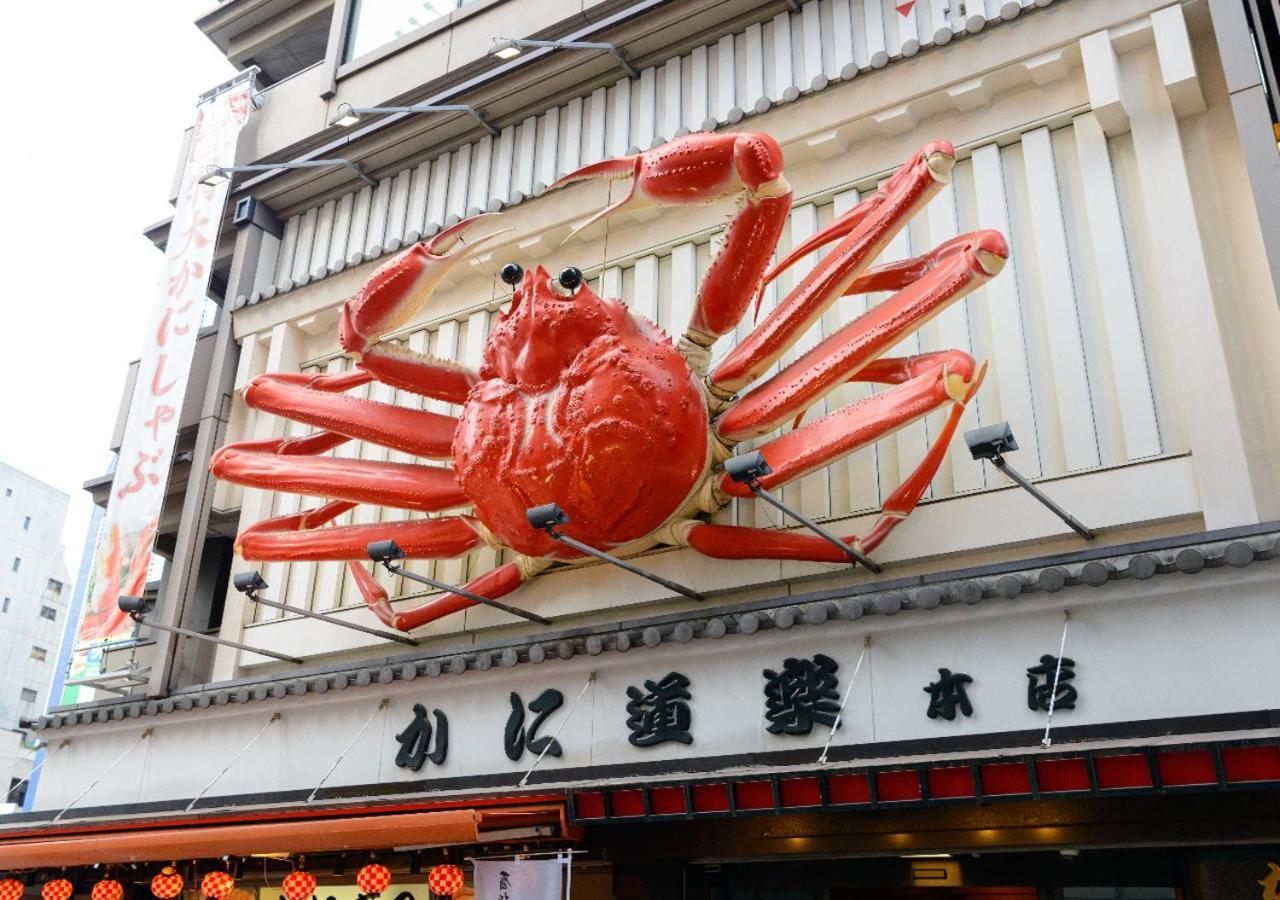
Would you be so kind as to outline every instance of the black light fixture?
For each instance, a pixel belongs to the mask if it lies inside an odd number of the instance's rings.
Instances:
[[[458,586],[453,586],[435,579],[408,571],[401,566],[394,565],[393,561],[405,558],[405,554],[394,540],[383,540],[369,543],[366,549],[369,558],[376,564],[381,564],[389,571],[415,582],[470,599],[479,604],[497,609],[514,616],[545,625],[553,624],[549,619],[480,595]]]
[[[139,624],[158,630],[176,634],[198,640],[230,647],[241,650],[296,664],[303,664],[303,660],[295,657],[269,650],[201,633],[177,626],[148,621],[145,617],[153,608],[154,601],[132,596],[120,596],[117,601],[118,608],[129,615],[132,620]]]
[[[405,635],[364,626],[260,596],[259,592],[269,587],[258,571],[240,573],[234,576],[233,583],[236,590],[244,594],[254,603],[278,609],[284,612],[315,619],[331,624],[412,646],[418,646],[419,642]]]
[[[519,56],[525,47],[563,49],[605,50],[614,56],[629,77],[633,79],[638,78],[640,73],[628,60],[622,50],[612,43],[568,40],[539,40],[498,37],[494,39],[494,43],[488,51],[490,55],[502,60],[509,60]]]
[[[1094,532],[1082,524],[1011,466],[1004,458],[1003,454],[1020,449],[1007,421],[967,431],[964,436],[974,460],[988,460],[1013,481],[1028,492],[1063,521],[1074,531],[1086,540],[1092,540],[1095,536]]]
[[[556,530],[556,526],[570,523],[570,518],[558,504],[552,503],[526,509],[526,517],[532,528],[546,532],[552,538],[583,553],[645,578],[668,589],[694,600],[703,601],[705,597],[691,589],[640,568],[608,553],[594,548]]]
[[[770,504],[837,548],[854,562],[860,564],[875,574],[882,573],[882,567],[873,561],[865,554],[848,544],[789,506],[761,485],[760,480],[773,471],[759,450],[730,458],[724,462],[724,471],[734,482],[745,486],[758,498]]]
[[[227,181],[232,174],[239,172],[262,172],[289,169],[347,167],[373,188],[378,186],[378,180],[369,174],[361,163],[345,159],[318,159],[316,160],[298,160],[286,162],[243,165],[239,166],[208,166],[199,179],[199,183],[208,186],[216,186]]]
[[[364,115],[387,114],[411,114],[453,112],[463,112],[473,117],[493,136],[499,136],[501,132],[482,111],[468,104],[420,104],[408,106],[386,106],[357,108],[348,103],[340,103],[337,108],[335,116],[329,124],[341,127],[351,127],[359,123]]]

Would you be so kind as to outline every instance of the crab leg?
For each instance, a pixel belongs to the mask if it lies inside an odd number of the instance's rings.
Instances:
[[[684,535],[684,543],[709,557],[721,559],[771,559],[837,563],[849,563],[849,557],[824,539],[811,535],[782,530],[711,524],[699,522]]]
[[[842,242],[814,268],[760,324],[724,358],[708,378],[711,388],[728,397],[750,384],[782,356],[837,298],[844,294],[915,213],[948,183],[955,160],[953,147],[944,141],[927,144],[880,188],[851,211],[809,239],[769,274],[773,277],[802,256],[844,234]]]
[[[575,228],[573,233],[622,209],[667,205],[693,205],[738,197],[742,205],[726,231],[724,240],[699,291],[685,338],[705,348],[736,326],[759,287],[791,207],[791,189],[783,175],[781,150],[772,136],[756,133],[694,134],[665,143],[658,148],[632,156],[608,160],[579,169],[556,182],[555,187],[584,179],[632,177],[630,193]]]
[[[716,421],[716,431],[725,441],[736,442],[763,435],[786,423],[840,384],[854,377],[881,354],[954,302],[986,282],[1001,270],[1008,256],[1007,244],[997,231],[982,231],[954,238],[923,257],[892,264],[873,270],[850,285],[848,291],[859,292],[901,289],[897,294],[865,313],[744,396]]]

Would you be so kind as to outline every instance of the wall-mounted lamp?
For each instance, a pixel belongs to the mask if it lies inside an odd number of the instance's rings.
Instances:
[[[760,450],[730,458],[724,462],[725,473],[735,482],[744,485],[758,498],[767,502],[840,550],[854,562],[861,564],[870,571],[877,574],[882,573],[882,568],[865,554],[838,538],[783,502],[760,484],[760,479],[773,472]]]
[[[614,56],[630,78],[634,79],[639,77],[639,72],[627,59],[622,50],[612,43],[563,40],[544,40],[518,39],[501,37],[494,39],[494,44],[488,51],[490,55],[503,60],[509,60],[519,56],[525,47],[562,49],[606,50]]]
[[[376,564],[381,564],[389,571],[415,582],[470,599],[479,604],[491,607],[521,618],[545,625],[552,625],[551,620],[480,595],[458,586],[454,586],[431,578],[407,571],[403,567],[395,565],[394,561],[406,558],[405,554],[394,540],[383,540],[369,543],[366,549],[367,555]]]
[[[331,624],[412,646],[418,646],[418,641],[404,635],[376,629],[313,612],[309,610],[259,596],[259,592],[269,587],[258,571],[236,574],[233,579],[234,588],[255,603],[277,609],[287,613],[315,619]]]
[[[424,113],[451,112],[463,112],[473,117],[494,137],[501,135],[500,129],[492,123],[482,111],[468,104],[422,104],[410,106],[399,106],[354,108],[350,103],[341,103],[337,108],[335,116],[329,124],[341,127],[351,127],[359,123],[364,115],[403,113],[413,114]]]
[[[552,503],[526,509],[526,516],[529,523],[534,529],[545,531],[550,537],[585,554],[596,558],[644,578],[691,599],[702,601],[705,597],[691,589],[640,568],[628,562],[603,551],[594,548],[556,530],[556,526],[566,524],[570,521],[569,516],[556,503]]]
[[[1018,445],[1007,422],[1002,422],[965,432],[964,438],[975,460],[987,459],[1000,470],[1049,509],[1085,540],[1090,540],[1095,537],[1094,532],[1068,513],[1012,467],[1004,458],[1004,453],[1019,450]]]
[[[148,626],[152,628],[211,643],[222,645],[292,663],[299,664],[303,663],[302,659],[233,641],[212,636],[180,627],[149,621],[144,617],[153,609],[154,602],[131,596],[120,596],[117,601],[118,608],[129,615],[132,620],[139,624]]]
[[[261,172],[287,169],[347,167],[372,187],[378,186],[378,180],[369,175],[361,163],[343,159],[324,159],[322,160],[301,160],[286,162],[223,167],[211,166],[207,167],[199,180],[202,185],[215,186],[227,181],[231,174],[239,172]]]

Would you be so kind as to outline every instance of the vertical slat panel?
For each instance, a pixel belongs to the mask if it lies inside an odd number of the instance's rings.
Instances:
[[[509,125],[503,129],[497,141],[494,153],[494,161],[491,167],[491,178],[489,196],[486,202],[486,210],[495,211],[510,199],[512,190],[512,178],[517,126]]]
[[[631,305],[638,312],[656,324],[658,320],[658,256],[644,256],[637,259],[634,266],[634,285]]]
[[[798,89],[795,84],[792,55],[791,14],[785,11],[777,14],[772,21],[772,37],[769,50],[771,57],[773,78],[769,96],[773,102],[790,102],[798,96]]]
[[[302,215],[295,245],[294,258],[290,276],[291,280],[295,286],[306,285],[310,280],[310,261],[314,245],[318,215],[318,209],[314,207]]]
[[[764,45],[763,28],[758,22],[746,28],[744,41],[745,57],[745,93],[742,98],[744,108],[760,112],[767,111],[771,102],[766,92],[765,79]]]
[[[515,181],[511,202],[516,203],[525,198],[534,194],[534,179],[535,175],[534,162],[537,126],[538,121],[537,117],[531,116],[524,120],[520,126],[520,132],[517,144]]]
[[[445,225],[466,217],[473,146],[466,143],[454,152],[449,177],[448,201]]]
[[[327,260],[328,268],[333,271],[339,271],[346,267],[346,252],[352,225],[352,212],[356,194],[352,192],[342,196],[338,199],[335,213],[330,245],[327,252]]]
[[[560,107],[553,107],[539,118],[539,137],[537,155],[535,163],[536,175],[534,186],[534,194],[540,193],[556,180],[557,145],[559,141]]]
[[[572,99],[564,108],[563,136],[558,149],[558,161],[557,178],[578,169],[581,163],[581,151],[583,136],[583,101],[581,97]]]
[[[426,232],[427,210],[431,168],[430,160],[419,163],[412,176],[412,183],[407,207],[404,243],[410,244],[420,240]]]
[[[317,220],[316,231],[312,246],[310,265],[310,275],[313,280],[322,278],[327,274],[328,260],[337,203],[337,199],[326,202],[320,209]]]
[[[295,563],[287,566],[283,580],[271,581],[271,575],[264,575],[264,579],[275,588],[275,597],[282,597],[285,603],[305,609],[311,608],[311,599],[316,569],[315,565],[308,563]],[[324,501],[318,498],[282,494],[281,497],[289,496],[293,499],[276,514],[280,515],[319,507]],[[290,423],[288,434],[291,438],[305,435],[311,429],[298,423]]]
[[[433,162],[428,199],[427,218],[427,233],[432,233],[444,224],[447,213],[451,163],[451,153],[444,153]]]
[[[349,233],[346,253],[348,265],[357,265],[365,259],[365,239],[368,229],[373,191],[372,187],[366,185],[357,193],[353,202],[352,223]]]
[[[689,94],[690,100],[686,126],[691,131],[714,129],[714,123],[710,122],[709,105],[710,80],[709,73],[709,52],[707,46],[703,45],[694,48],[691,53]]]
[[[340,562],[322,562],[315,565],[313,600],[310,605],[311,609],[321,611],[329,610],[340,604],[340,592],[345,564]],[[346,359],[340,357],[329,361],[325,368],[325,372],[331,374],[341,373],[347,369]],[[349,458],[353,455],[354,442],[349,442],[325,455]],[[339,524],[349,519],[349,514],[338,519]]]
[[[863,8],[863,31],[867,52],[868,65],[874,69],[883,68],[889,60],[887,37],[884,16],[884,8],[882,0],[859,0]]]
[[[852,0],[832,0],[832,37],[833,55],[832,64],[829,68],[842,79],[847,80],[856,76],[858,69],[855,59],[853,36]]]
[[[637,113],[634,144],[641,150],[649,149],[654,143],[656,135],[657,71],[651,66],[642,70],[636,87],[637,95]]]
[[[682,61],[680,57],[673,57],[667,61],[663,68],[662,76],[662,111],[659,137],[669,141],[681,133],[682,127],[681,109],[682,89],[681,79],[682,71]]]
[[[278,290],[282,291],[289,290],[293,283],[291,277],[295,252],[301,220],[301,216],[295,216],[288,219],[285,224],[277,258],[277,270],[275,281]]]
[[[1030,224],[1038,265],[1038,281],[1045,291],[1043,295],[1045,323],[1051,339],[1049,345],[1067,471],[1097,466],[1099,461],[1097,440],[1094,426],[1078,315],[1076,307],[1053,153],[1048,128],[1040,128],[1025,134],[1022,141],[1030,209]]]
[[[678,342],[687,328],[692,316],[697,288],[696,253],[696,245],[689,243],[675,245],[671,252],[672,259],[670,293],[671,297],[671,314],[666,330],[673,340]]]
[[[607,105],[607,89],[601,86],[593,92],[589,100],[587,115],[586,134],[582,163],[587,165],[603,160],[605,151],[606,113]]]
[[[483,361],[483,354],[490,323],[490,314],[486,309],[470,314],[467,324],[466,340],[460,355],[460,361],[474,369],[478,369]],[[483,546],[479,549],[473,552],[466,561],[465,568],[460,577],[465,578],[472,578],[495,567],[498,561],[496,551]]]
[[[893,16],[898,38],[896,46],[892,45],[888,48],[890,56],[900,55],[904,57],[911,57],[917,54],[920,48],[921,40],[918,24],[919,2],[905,11],[897,9],[897,0],[883,0],[882,6],[885,16]]]
[[[742,118],[742,110],[737,97],[737,89],[738,79],[735,58],[735,35],[725,35],[719,39],[717,46],[716,78],[717,82],[715,116],[720,123],[736,122]]]
[[[813,90],[824,90],[830,81],[824,73],[822,47],[821,10],[819,2],[810,2],[801,7],[802,47],[801,57],[802,61],[802,72],[799,81],[802,88]]]
[[[387,251],[395,251],[405,244],[405,236],[408,206],[413,169],[405,169],[396,176],[391,188],[391,195],[384,244]]]
[[[629,78],[622,78],[617,81],[614,87],[609,89],[610,99],[610,109],[608,119],[608,134],[607,153],[609,157],[626,155],[630,146],[631,98],[633,81]]]
[[[949,13],[950,0],[922,0],[917,4],[925,15],[924,36],[928,42],[940,46],[949,43],[954,35]]]
[[[391,193],[392,179],[383,178],[374,190],[365,242],[365,259],[372,259],[382,254],[385,247],[385,236]]]
[[[980,411],[983,425],[1007,420],[1016,435],[1027,435],[1026,447],[1038,448],[1037,430],[1022,313],[1018,295],[1017,256],[1014,252],[1002,275],[990,281],[978,295],[974,308],[985,309],[991,335],[991,371],[988,378],[987,397]],[[1006,199],[1005,181],[999,148],[993,143],[974,150],[972,156],[973,177],[977,211],[977,226],[996,230],[1007,237],[1012,236]],[[1041,472],[1039,453],[1022,453],[1018,470],[1031,477],[1037,477]],[[989,395],[992,385],[996,388],[995,404]]]
[[[490,173],[494,146],[494,139],[487,134],[474,144],[472,163],[469,181],[470,187],[466,205],[466,215],[471,216],[486,210],[489,200]]]
[[[606,299],[621,299],[623,294],[623,270],[619,267],[606,267],[602,271],[598,280],[597,295]]]
[[[1161,453],[1161,443],[1146,355],[1107,140],[1095,116],[1088,113],[1073,120],[1089,220],[1088,237],[1092,245],[1109,352],[1127,459],[1138,459]]]

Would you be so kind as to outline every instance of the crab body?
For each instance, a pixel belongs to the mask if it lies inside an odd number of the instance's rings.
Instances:
[[[592,548],[627,556],[661,545],[690,547],[712,558],[847,562],[846,554],[821,537],[792,531],[712,524],[709,515],[754,488],[730,479],[721,465],[741,442],[755,440],[771,471],[758,481],[765,489],[786,485],[934,411],[947,411],[924,458],[889,496],[869,533],[841,539],[869,554],[911,513],[925,492],[986,369],[959,349],[894,358],[884,355],[940,311],[999,273],[1009,253],[1003,237],[993,230],[957,235],[917,258],[870,266],[908,221],[949,181],[955,151],[943,141],[927,144],[882,186],[769,268],[792,203],[779,146],[766,134],[693,134],[639,155],[592,164],[560,180],[631,178],[631,192],[587,223],[629,207],[701,204],[737,199],[737,208],[696,296],[690,322],[676,343],[618,299],[600,299],[573,268],[553,278],[542,266],[505,265],[501,279],[513,288],[509,306],[490,332],[478,370],[422,354],[383,339],[419,314],[450,267],[496,234],[463,241],[488,215],[462,221],[384,263],[342,308],[338,342],[358,366],[341,374],[268,373],[252,380],[243,395],[247,405],[315,428],[304,437],[235,442],[218,451],[211,466],[219,477],[248,486],[327,498],[320,507],[251,524],[238,536],[237,549],[247,560],[346,560],[370,609],[385,623],[406,631],[473,605],[476,594],[495,600],[553,564],[581,562],[578,552],[529,523],[526,510],[555,502],[569,515],[563,533]],[[368,568],[367,546],[392,539],[409,558],[449,558],[486,546],[513,551],[516,558],[470,580],[463,595],[448,591],[415,608],[398,611]],[[803,257],[832,242],[835,246],[715,367],[708,367],[713,343],[736,328],[766,283]],[[874,292],[892,295],[788,364],[781,358],[839,297]],[[462,408],[457,417],[354,397],[346,392],[374,381]],[[807,410],[846,381],[876,382],[883,390],[801,425]],[[352,439],[438,462],[432,466],[325,454]],[[442,515],[341,526],[334,521],[361,503]]]

